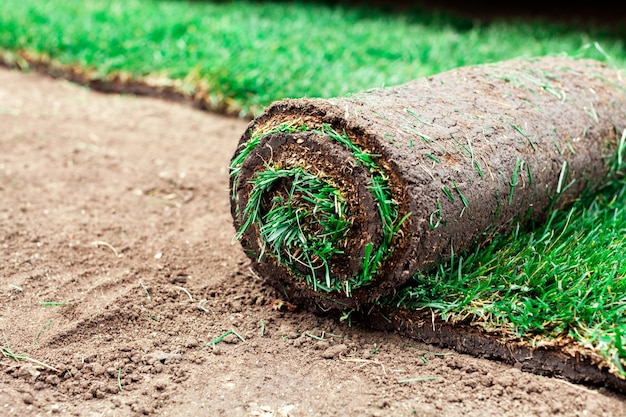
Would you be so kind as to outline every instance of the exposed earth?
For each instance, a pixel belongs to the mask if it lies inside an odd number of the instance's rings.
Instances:
[[[525,372],[511,366],[419,343],[392,333],[377,332],[282,304],[281,296],[251,272],[240,244],[234,242],[228,190],[228,163],[248,122],[207,113],[181,103],[149,98],[101,94],[69,82],[0,68],[0,352],[0,416],[76,415],[81,416],[462,416],[626,416],[626,398],[603,388],[589,387]]]

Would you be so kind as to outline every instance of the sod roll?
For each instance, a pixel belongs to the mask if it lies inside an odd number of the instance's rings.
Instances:
[[[249,124],[231,161],[231,209],[238,238],[258,273],[294,301],[309,303],[319,309],[355,307],[370,303],[394,290],[417,271],[433,268],[441,261],[475,245],[485,245],[494,234],[543,220],[550,210],[568,205],[587,189],[596,187],[617,171],[623,155],[626,120],[626,84],[620,72],[600,62],[560,57],[543,57],[461,68],[393,87],[376,89],[336,99],[288,99],[274,103]]]

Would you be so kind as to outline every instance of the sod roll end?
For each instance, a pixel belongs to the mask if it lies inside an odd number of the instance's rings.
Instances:
[[[584,191],[598,186],[610,176],[622,174],[625,155],[626,91],[622,73],[598,61],[556,57],[543,57],[461,68],[404,84],[333,99],[289,99],[274,103],[252,122],[241,138],[230,167],[231,208],[237,237],[258,272],[289,297],[318,309],[352,308],[373,302],[397,288],[419,270],[426,270],[470,247],[487,244],[493,235],[542,221],[551,210],[571,203]]]

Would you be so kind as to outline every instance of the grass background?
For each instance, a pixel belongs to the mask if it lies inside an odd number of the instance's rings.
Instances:
[[[278,2],[141,0],[3,0],[0,10],[0,56],[5,63],[25,69],[37,62],[51,63],[63,70],[82,71],[87,80],[123,79],[174,82],[180,92],[189,96],[203,94],[208,108],[250,118],[258,114],[272,101],[288,97],[325,97],[340,96],[372,88],[392,85],[464,65],[484,63],[524,56],[559,54],[598,59],[623,70],[626,66],[626,25],[559,23],[544,19],[523,20],[514,18],[485,21],[417,8],[396,11],[336,4]],[[522,231],[506,236],[493,236],[491,244],[472,253],[460,254],[434,272],[416,275],[412,284],[386,303],[413,309],[432,309],[447,320],[472,320],[493,329],[540,344],[572,339],[601,355],[614,373],[626,377],[626,180],[609,183],[602,192],[582,197],[570,209],[555,213],[548,223],[532,231]],[[615,169],[625,171],[622,159]]]
[[[0,16],[0,48],[9,51],[25,50],[35,54],[45,54],[65,65],[76,65],[94,70],[93,77],[103,77],[121,71],[138,78],[151,74],[185,81],[185,88],[192,90],[200,84],[207,89],[216,108],[224,107],[242,116],[256,115],[271,101],[286,97],[323,97],[338,96],[374,87],[393,85],[463,65],[489,62],[516,57],[566,52],[605,60],[605,55],[588,46],[596,42],[623,67],[626,61],[622,40],[610,29],[589,25],[584,29],[565,24],[547,24],[544,20],[481,23],[467,18],[417,9],[400,12],[384,12],[379,9],[325,5],[321,3],[200,1],[191,2],[171,0],[3,0]]]

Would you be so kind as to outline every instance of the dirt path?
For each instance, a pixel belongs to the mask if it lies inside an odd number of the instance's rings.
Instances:
[[[26,355],[20,362],[0,355],[0,416],[76,415],[85,416],[220,416],[626,416],[626,399],[611,393],[524,373],[515,368],[419,344],[393,334],[372,332],[302,311],[277,311],[275,301],[281,297],[251,273],[240,246],[230,244],[234,231],[229,211],[227,165],[246,122],[207,114],[180,104],[152,99],[103,95],[66,82],[0,68],[0,323],[2,352]],[[213,347],[209,342],[231,330],[231,334]]]

